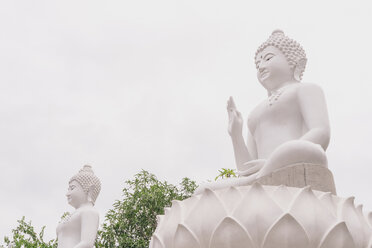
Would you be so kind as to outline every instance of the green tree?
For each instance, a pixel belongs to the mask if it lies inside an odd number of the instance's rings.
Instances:
[[[20,248],[56,248],[57,246],[56,240],[44,241],[44,233],[45,227],[44,225],[39,233],[37,233],[31,223],[31,221],[26,223],[25,217],[22,217],[22,219],[17,221],[19,226],[12,230],[12,238],[7,237],[3,238],[6,245],[5,247]],[[1,248],[5,246],[0,246]]]
[[[237,176],[234,169],[223,168],[219,170],[219,174],[220,173],[215,179],[216,182],[218,178],[224,179],[223,178],[237,177]]]
[[[178,187],[168,183],[159,181],[156,176],[143,170],[135,175],[133,180],[126,181],[127,186],[123,190],[123,199],[116,201],[113,205],[113,209],[109,210],[106,215],[104,223],[101,229],[98,233],[96,247],[100,247],[111,248],[115,247],[136,248],[147,248],[152,234],[155,230],[157,223],[156,216],[164,213],[164,208],[170,206],[172,200],[183,200],[191,196],[197,186],[195,182],[185,177]]]

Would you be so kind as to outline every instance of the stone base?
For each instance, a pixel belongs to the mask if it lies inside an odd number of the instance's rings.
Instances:
[[[302,188],[306,186],[311,186],[311,189],[326,192],[330,192],[336,196],[336,190],[334,181],[332,173],[329,169],[318,165],[301,163],[288,167],[279,170],[272,173],[271,174],[257,179],[251,183],[258,182],[263,185],[271,185],[275,186],[282,185],[293,187]]]
[[[354,206],[354,197],[344,198],[332,194],[313,190],[309,187],[302,188],[282,186],[269,186],[255,183],[248,186],[233,186],[216,190],[205,189],[199,194],[182,201],[172,201],[172,208],[165,208],[165,214],[158,217],[158,224],[150,243],[150,248],[372,248],[372,213],[366,215],[363,211],[361,205]]]

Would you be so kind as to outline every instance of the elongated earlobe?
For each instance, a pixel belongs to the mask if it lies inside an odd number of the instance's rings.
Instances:
[[[93,185],[89,187],[87,198],[88,202],[91,202],[94,206],[93,193],[94,195],[95,186]]]
[[[299,60],[296,64],[296,66],[294,72],[294,76],[295,80],[300,81],[301,81],[303,72],[305,70],[307,59],[303,58]]]

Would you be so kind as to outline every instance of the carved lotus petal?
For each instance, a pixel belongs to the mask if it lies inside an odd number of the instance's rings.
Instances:
[[[283,186],[263,186],[258,183],[251,186],[239,186],[212,191],[207,189],[201,194],[182,201],[174,201],[171,209],[166,209],[165,216],[159,216],[159,224],[150,243],[151,248],[241,248],[288,248],[292,247],[299,248],[372,248],[372,213],[365,217],[362,210],[362,206],[354,207],[353,198],[346,199],[327,193],[313,191],[309,188],[302,189]]]
[[[151,241],[150,242],[150,248],[165,248],[165,247],[161,241],[161,240],[155,233],[152,237]]]
[[[333,199],[332,193],[328,192],[327,192],[323,194],[319,197],[319,198],[330,211],[333,215],[333,216],[337,217],[337,202],[336,204],[334,197]]]
[[[287,213],[277,220],[274,225],[270,227],[270,228],[265,236],[262,247],[265,248],[297,248],[301,247],[302,248],[309,248],[309,240],[307,235],[304,229],[294,218],[294,217]]]
[[[228,214],[229,214],[233,211],[236,206],[236,202],[242,198],[241,195],[241,193],[234,187],[230,187],[226,190],[221,191],[220,199],[224,199],[223,203],[224,203],[226,209]]]
[[[367,247],[368,248],[372,248],[372,238],[371,238]]]
[[[281,216],[283,212],[280,208],[265,191],[263,187],[259,183],[254,183],[238,205],[234,211],[232,215],[235,219],[238,219],[243,226],[248,232],[251,236],[254,242],[258,244],[261,244],[265,234],[271,225]]]
[[[357,205],[356,212],[359,219],[360,224],[361,224],[363,229],[360,231],[363,232],[363,247],[367,246],[369,241],[369,237],[370,237],[372,233],[371,234],[371,229],[368,224],[363,214],[363,205],[359,205],[358,207]]]
[[[157,225],[160,227],[156,232],[160,238],[161,236],[165,247],[171,247],[173,240],[174,233],[181,217],[181,206],[180,201],[174,201],[176,200],[172,201],[172,206],[171,210],[167,208],[166,207],[166,212],[164,217],[162,219],[162,225]]]
[[[227,216],[224,206],[215,192],[214,192],[206,188],[200,199],[196,204],[185,220],[185,222],[198,236],[201,247],[207,247],[213,230],[215,229],[217,225],[223,218]]]
[[[364,247],[364,238],[363,227],[359,220],[358,214],[354,205],[354,197],[349,197],[343,202],[341,210],[341,217],[346,223],[347,228],[350,232],[356,246],[356,247],[360,248]]]
[[[169,207],[165,207],[164,210],[164,214],[166,215],[170,212],[171,208]]]
[[[372,212],[369,212],[367,216],[368,222],[371,228],[372,226]]]
[[[289,205],[290,204],[293,197],[291,193],[286,186],[282,185],[278,186],[271,195],[274,200],[280,207],[284,212],[288,211]]]
[[[337,224],[326,233],[324,237],[319,246],[319,248],[353,248],[356,246],[355,245],[352,238],[350,233],[345,223],[346,222],[341,222]]]
[[[319,243],[324,234],[330,226],[334,225],[336,219],[328,209],[320,201],[314,194],[310,187],[302,188],[299,193],[292,203],[292,205],[290,209],[290,213],[294,216],[297,221],[302,224],[308,235],[310,242],[311,246],[314,246]]]
[[[197,196],[193,196],[183,201],[182,200],[182,205],[183,205],[181,218],[184,219],[188,216],[195,206],[200,199],[201,195],[195,195]]]
[[[218,226],[212,235],[209,247],[212,248],[242,248],[240,247],[249,248],[257,248],[253,243],[251,238],[245,229],[235,220],[231,217],[225,217],[222,221]]]
[[[199,248],[201,247],[199,242],[195,234],[186,226],[182,224],[179,224],[175,233],[173,246],[169,246],[169,247],[178,248]]]
[[[164,221],[164,215],[157,215],[156,218],[158,227],[159,226],[163,225],[162,224],[163,219]]]

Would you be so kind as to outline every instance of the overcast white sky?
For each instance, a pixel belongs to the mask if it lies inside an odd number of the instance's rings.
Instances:
[[[72,1],[10,0],[0,2],[0,193],[0,242],[17,225],[16,220],[25,215],[39,229],[46,224],[47,238],[55,238],[55,228],[63,212],[72,210],[65,198],[68,180],[85,164],[91,164],[95,172],[101,179],[103,187],[96,206],[101,213],[101,222],[114,201],[120,198],[124,182],[143,168],[157,175],[159,179],[177,183],[185,176],[200,182],[216,177],[220,167],[234,168],[233,152],[227,132],[226,99],[233,95],[238,107],[245,117],[256,104],[267,96],[257,81],[253,56],[258,47],[277,27],[301,43],[307,53],[308,62],[303,81],[320,84],[326,95],[333,136],[328,151],[329,168],[333,171],[338,194],[345,197],[354,195],[358,204],[363,203],[366,210],[372,210],[371,188],[372,160],[371,144],[372,140],[372,7],[369,1],[318,1],[292,1],[200,0]]]

